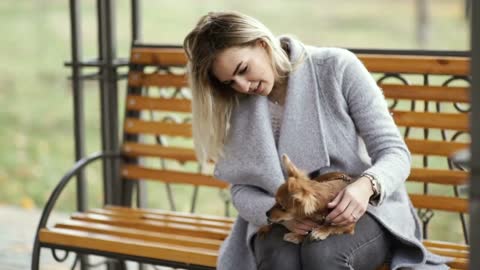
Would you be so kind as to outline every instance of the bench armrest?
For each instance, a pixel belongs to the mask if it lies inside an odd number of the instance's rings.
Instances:
[[[64,175],[56,186],[48,199],[46,204],[43,210],[37,230],[37,235],[41,228],[45,227],[51,212],[53,209],[58,198],[65,187],[76,174],[89,164],[99,159],[114,158],[119,158],[121,153],[115,152],[97,152],[92,154],[77,161],[71,169]]]

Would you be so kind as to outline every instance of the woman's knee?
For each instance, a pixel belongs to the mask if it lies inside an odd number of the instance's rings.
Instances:
[[[308,245],[308,243],[302,246],[301,253],[301,257],[302,265],[304,270],[325,270],[323,269],[330,270],[347,270],[352,269],[350,265],[349,258],[345,254],[327,246],[320,248],[319,245]]]
[[[271,269],[280,270],[293,270],[302,269],[301,266],[300,259],[298,254],[283,254],[281,252],[277,253],[272,255],[274,256],[266,257],[262,258],[257,266],[257,270],[273,270]]]

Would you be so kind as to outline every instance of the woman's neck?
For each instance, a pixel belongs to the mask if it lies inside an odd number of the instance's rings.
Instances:
[[[271,91],[268,96],[268,99],[272,102],[283,106],[285,104],[286,92],[287,85],[286,81],[284,82],[280,82],[276,83]]]

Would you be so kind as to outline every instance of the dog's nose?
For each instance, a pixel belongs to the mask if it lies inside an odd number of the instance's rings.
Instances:
[[[266,212],[266,216],[269,217],[270,217],[271,210],[269,210]]]

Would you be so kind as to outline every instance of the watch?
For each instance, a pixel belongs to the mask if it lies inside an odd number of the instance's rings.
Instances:
[[[372,175],[367,173],[363,173],[361,176],[361,177],[365,177],[370,180],[371,185],[373,194],[371,195],[370,199],[371,203],[373,201],[378,201],[378,200],[380,196],[380,187],[377,179]]]

